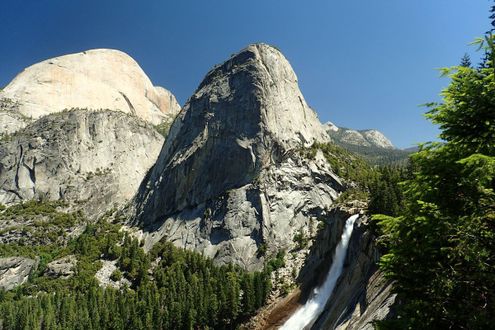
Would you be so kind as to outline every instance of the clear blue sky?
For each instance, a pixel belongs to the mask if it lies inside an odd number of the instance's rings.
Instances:
[[[55,56],[95,48],[113,48],[123,50],[137,60],[156,85],[164,86],[175,94],[182,105],[191,95],[208,70],[248,44],[256,42],[264,42],[275,45],[286,55],[298,75],[301,88],[308,103],[317,111],[322,122],[330,120],[337,125],[359,129],[376,128],[382,131],[399,147],[406,147],[418,142],[435,139],[438,132],[422,115],[424,109],[417,106],[426,102],[438,100],[439,91],[449,82],[444,78],[440,78],[435,68],[457,64],[465,52],[474,53],[475,60],[480,57],[468,43],[489,29],[488,10],[491,2],[487,0],[331,0],[324,1],[266,0],[247,1],[229,0],[124,1],[92,0],[77,1],[57,0],[2,0],[0,11],[1,43],[0,60],[0,86],[6,85],[17,73],[30,64]]]

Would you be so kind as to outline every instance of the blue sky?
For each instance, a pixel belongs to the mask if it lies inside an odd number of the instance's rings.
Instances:
[[[381,130],[399,147],[406,147],[416,143],[435,139],[439,131],[421,115],[426,110],[418,106],[426,102],[439,100],[438,94],[448,83],[448,79],[440,78],[436,68],[457,64],[465,52],[471,53],[475,61],[479,56],[468,43],[489,29],[488,10],[491,2],[487,0],[331,0],[324,1],[262,0],[241,1],[235,0],[126,1],[91,0],[79,1],[55,0],[2,0],[0,7],[1,50],[0,55],[0,86],[5,85],[26,66],[54,56],[96,48],[113,48],[123,50],[135,58],[155,84],[163,86],[175,94],[181,104],[191,95],[209,69],[250,43],[264,42],[277,46],[288,58],[299,78],[299,83],[307,101],[317,112],[322,122],[330,120],[337,125],[359,129],[374,128]]]

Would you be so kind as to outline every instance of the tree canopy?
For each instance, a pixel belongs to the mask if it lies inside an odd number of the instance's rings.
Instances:
[[[483,44],[487,47],[484,62],[478,69],[463,65],[445,69],[444,73],[450,77],[450,84],[442,93],[443,101],[439,103],[430,103],[427,117],[441,128],[440,138],[445,142],[427,143],[421,147],[419,152],[412,156],[412,177],[403,183],[404,207],[398,216],[377,215],[373,218],[379,223],[383,234],[381,239],[386,242],[389,251],[381,258],[381,266],[387,276],[395,281],[395,288],[400,302],[396,319],[381,323],[382,328],[405,329],[486,329],[492,327],[495,321],[495,88],[495,79],[493,63],[493,36],[489,33]]]

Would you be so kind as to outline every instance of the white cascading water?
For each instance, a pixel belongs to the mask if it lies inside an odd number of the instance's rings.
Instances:
[[[312,296],[308,300],[305,305],[298,309],[284,324],[280,329],[285,330],[298,330],[303,329],[314,322],[321,313],[332,293],[336,284],[336,283],[342,272],[344,262],[346,255],[349,242],[354,226],[355,221],[359,216],[359,214],[355,214],[347,219],[340,241],[335,250],[332,264],[329,272],[322,286],[318,288],[314,289]]]

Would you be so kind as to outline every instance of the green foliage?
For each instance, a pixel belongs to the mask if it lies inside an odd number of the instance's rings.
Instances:
[[[7,256],[18,255],[32,257],[40,254],[44,254],[48,251],[58,251],[63,243],[68,240],[67,234],[71,229],[85,224],[86,220],[82,212],[66,212],[63,210],[66,205],[62,202],[40,201],[29,201],[11,206],[0,211],[0,234],[15,233],[25,236],[25,238],[17,240],[16,243],[4,244],[0,244],[0,256]]]
[[[257,253],[257,257],[259,258],[266,255],[267,249],[267,245],[266,243],[262,243],[258,246]]]
[[[154,125],[155,130],[159,133],[164,137],[167,137],[168,134],[172,123],[171,121],[162,121],[160,124]]]
[[[321,144],[323,143],[315,143],[307,152],[306,156],[313,158],[315,157],[317,150],[321,150],[329,163],[333,171],[340,177],[353,182],[357,183],[362,187],[366,187],[367,183],[375,176],[375,172],[367,162],[359,156],[335,144],[331,143]]]
[[[409,156],[411,153],[410,151],[397,149],[390,149],[384,148],[354,145],[340,142],[336,142],[340,146],[345,149],[358,155],[365,159],[370,165],[387,166],[389,165],[402,166],[407,164]]]
[[[356,186],[358,187],[353,187],[349,188],[340,194],[336,201],[335,200],[336,204],[345,204],[347,200],[348,201],[358,200],[361,201],[365,201],[369,199],[369,189],[365,186]]]
[[[388,245],[389,252],[381,258],[381,267],[389,278],[395,281],[395,289],[403,303],[399,308],[397,318],[379,325],[388,328],[403,329],[489,329],[495,321],[495,105],[495,79],[493,67],[490,62],[487,67],[475,69],[463,66],[456,67],[448,70],[452,82],[443,92],[443,104],[431,104],[427,117],[441,127],[441,137],[446,143],[431,143],[421,147],[420,151],[412,156],[412,177],[405,181],[403,208],[399,216],[375,216],[383,233],[381,241]],[[493,57],[491,48],[488,57]]]
[[[293,240],[297,245],[296,244],[296,249],[300,250],[304,248],[308,245],[309,241],[309,239],[304,233],[302,229],[300,229],[294,236]]]
[[[493,105],[495,102],[495,81],[492,68],[475,70],[477,69],[462,67],[456,67],[456,70],[450,74],[451,84],[442,93],[444,101],[442,104],[428,104],[432,107],[426,116],[441,127],[442,132],[440,136],[442,139],[455,145],[459,148],[467,149],[475,153],[488,154],[495,146],[495,114],[493,110]]]
[[[118,269],[117,269],[113,271],[110,277],[111,280],[117,282],[121,280],[123,276],[121,271]]]
[[[285,266],[285,256],[286,252],[283,250],[281,250],[277,252],[276,256],[268,261],[267,264],[266,268],[269,273],[273,271],[277,270]]]
[[[370,194],[370,198],[368,206],[368,212],[371,214],[382,214],[394,216],[398,216],[404,206],[403,199],[403,195],[400,183],[405,180],[410,176],[410,167],[409,169],[402,166],[384,166],[377,169],[378,174],[369,185]]]
[[[468,54],[465,54],[462,58],[460,64],[460,66],[470,68],[472,65],[470,57]]]
[[[336,202],[343,203],[350,200],[369,201],[369,213],[380,213],[392,215],[396,215],[402,206],[402,193],[398,185],[399,182],[404,180],[409,170],[404,166],[405,158],[401,157],[401,162],[395,162],[395,165],[377,166],[372,166],[369,162],[359,155],[342,147],[332,143],[326,144],[315,144],[309,149],[305,149],[303,155],[310,158],[315,158],[317,150],[321,150],[323,154],[330,164],[333,171],[347,182],[349,187],[343,192],[340,195]]]
[[[191,251],[179,249],[166,242],[158,242],[149,253],[145,254],[138,241],[119,232],[119,226],[101,220],[97,224],[88,225],[83,233],[62,249],[55,250],[40,263],[44,264],[63,255],[74,254],[78,260],[75,276],[65,280],[44,277],[42,268],[32,276],[28,282],[12,292],[0,293],[0,323],[4,329],[78,329],[82,328],[99,329],[185,329],[200,328],[231,329],[251,315],[264,304],[271,289],[270,271],[249,273],[234,265],[215,266],[213,261]],[[111,276],[112,280],[117,281],[124,277],[131,281],[131,287],[118,290],[100,288],[94,276],[101,265],[100,258],[113,260],[117,259],[118,268]],[[276,256],[283,260],[283,252]],[[33,252],[40,253],[41,248]]]

